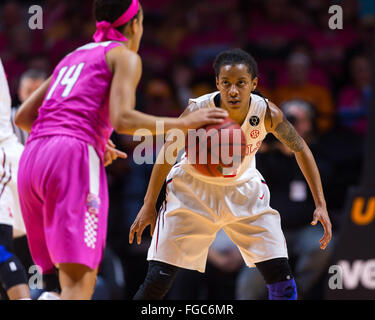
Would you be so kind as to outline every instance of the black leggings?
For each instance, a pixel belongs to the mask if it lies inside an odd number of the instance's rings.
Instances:
[[[145,280],[138,290],[133,299],[136,300],[162,300],[165,296],[172,285],[180,268],[172,265],[157,261],[150,261],[147,274]],[[270,260],[255,264],[256,266],[264,278],[267,284],[272,284],[284,281],[293,278],[287,258],[278,258]]]
[[[162,262],[156,261],[149,261],[148,271],[146,277],[143,283],[138,290],[133,299],[134,300],[162,300],[165,296],[172,285],[180,268]]]
[[[272,284],[284,281],[293,278],[289,263],[287,258],[277,258],[257,263],[256,262],[256,266],[262,275],[264,279],[267,284]]]

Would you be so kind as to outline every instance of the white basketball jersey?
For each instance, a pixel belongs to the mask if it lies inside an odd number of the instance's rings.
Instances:
[[[267,134],[264,124],[264,122],[267,106],[265,99],[255,94],[251,94],[251,101],[248,113],[241,127],[246,137],[246,155],[242,162],[240,167],[235,171],[229,173],[223,177],[209,177],[202,174],[189,164],[186,155],[184,154],[180,162],[184,170],[199,179],[207,182],[219,184],[238,184],[249,180],[253,175],[256,167],[255,156]],[[218,91],[213,93],[202,96],[196,99],[190,99],[189,104],[189,109],[192,111],[202,108],[214,108],[215,106],[214,98],[220,93]]]
[[[2,63],[0,58],[0,142],[12,136],[13,132],[11,122],[11,99],[8,86],[7,79]]]

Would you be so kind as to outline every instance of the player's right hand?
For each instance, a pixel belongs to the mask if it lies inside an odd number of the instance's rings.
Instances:
[[[125,159],[127,158],[127,154],[121,151],[116,149],[116,145],[110,140],[108,140],[106,147],[106,149],[104,155],[104,166],[106,167],[112,164],[113,161],[120,157],[120,158]]]
[[[131,227],[129,235],[129,243],[132,244],[134,238],[134,234],[137,233],[137,245],[141,244],[142,233],[147,226],[150,225],[151,229],[150,234],[153,235],[154,230],[156,222],[157,215],[155,206],[144,204],[138,214],[134,222]]]
[[[197,129],[203,126],[211,124],[218,124],[222,123],[225,118],[228,117],[228,113],[226,110],[218,108],[203,108],[196,111],[190,113],[181,119],[183,120],[185,129]]]

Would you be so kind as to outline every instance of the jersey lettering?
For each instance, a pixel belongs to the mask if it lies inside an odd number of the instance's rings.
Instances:
[[[246,151],[246,155],[249,155],[257,151],[260,147],[262,143],[262,141],[259,141],[255,144],[257,145],[252,144],[248,144],[247,147]]]

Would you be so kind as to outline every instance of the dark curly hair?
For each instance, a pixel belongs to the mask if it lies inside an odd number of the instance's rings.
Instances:
[[[115,21],[128,9],[131,4],[132,0],[94,0],[94,16],[96,21],[107,21],[111,23]],[[127,24],[131,22],[135,19],[139,19],[141,11],[141,5],[137,14],[126,24],[122,26],[115,28],[121,32],[122,32],[124,28]]]
[[[228,50],[219,54],[216,58],[213,65],[217,78],[219,75],[222,67],[228,65],[232,65],[243,64],[247,66],[248,70],[251,75],[253,79],[258,77],[258,67],[256,62],[254,58],[248,53],[241,49],[238,48],[234,49]]]

